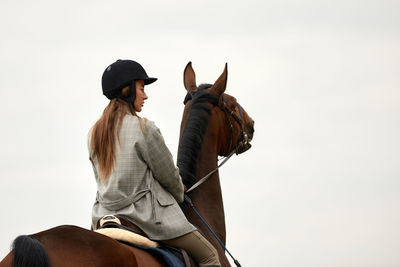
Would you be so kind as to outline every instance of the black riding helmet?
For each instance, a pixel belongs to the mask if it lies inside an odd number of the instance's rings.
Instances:
[[[129,103],[133,103],[136,97],[135,80],[144,80],[145,85],[151,84],[158,79],[149,77],[142,66],[138,63],[132,60],[122,60],[120,59],[108,66],[105,70],[102,77],[102,87],[103,93],[108,99],[119,98]],[[130,96],[126,97],[122,95],[121,89],[127,85],[131,86]]]

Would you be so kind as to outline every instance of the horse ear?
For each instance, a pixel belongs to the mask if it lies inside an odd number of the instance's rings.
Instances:
[[[192,67],[191,62],[189,62],[186,66],[184,72],[184,85],[186,89],[188,92],[192,92],[197,90],[196,80],[195,73]]]
[[[223,72],[221,75],[210,89],[210,91],[216,95],[218,97],[223,94],[226,88],[228,72],[227,68],[227,64],[226,62],[225,67]]]

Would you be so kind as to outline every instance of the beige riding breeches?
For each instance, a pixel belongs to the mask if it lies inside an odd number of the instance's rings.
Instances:
[[[174,247],[178,247],[183,249],[189,253],[196,261],[200,267],[220,267],[221,265],[219,261],[218,255],[217,251],[211,243],[206,239],[197,231],[194,231],[179,237],[173,239],[160,241]]]

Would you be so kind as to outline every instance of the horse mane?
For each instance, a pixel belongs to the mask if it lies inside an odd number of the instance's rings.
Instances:
[[[179,144],[178,151],[177,163],[183,182],[189,189],[196,181],[198,162],[205,133],[207,129],[210,116],[211,108],[206,102],[210,102],[215,105],[218,104],[218,98],[204,90],[211,87],[211,84],[201,84],[195,92],[190,93],[186,96],[185,101],[192,99],[191,109]]]

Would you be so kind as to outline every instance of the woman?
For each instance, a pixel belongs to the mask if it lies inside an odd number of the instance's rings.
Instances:
[[[140,64],[131,60],[118,60],[104,70],[102,81],[103,94],[110,100],[102,115],[89,132],[88,143],[90,156],[97,183],[98,191],[92,214],[92,225],[95,230],[99,219],[106,215],[115,214],[127,216],[148,235],[150,239],[161,241],[169,245],[184,248],[202,266],[220,266],[216,249],[188,221],[177,203],[183,202],[184,192],[184,187],[177,168],[160,132],[153,122],[142,118],[137,115],[141,110],[147,97],[143,86],[156,82],[157,78],[150,78]]]

